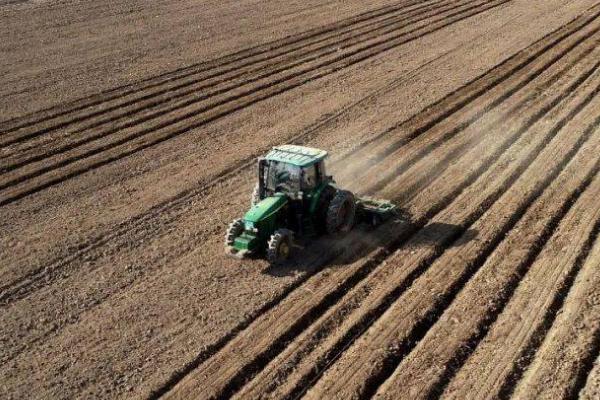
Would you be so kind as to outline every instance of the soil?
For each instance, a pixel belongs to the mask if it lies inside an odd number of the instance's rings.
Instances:
[[[600,162],[596,153],[600,143],[600,6],[590,0],[530,2],[525,0],[233,1],[54,1],[1,1],[0,175],[0,397],[5,398],[471,398],[596,398],[599,392],[600,316],[598,287],[600,254]],[[280,143],[295,143],[329,150],[329,170],[340,185],[359,194],[391,199],[402,210],[401,216],[373,230],[358,227],[343,238],[325,236],[300,248],[286,265],[274,268],[262,260],[225,257],[222,243],[227,225],[246,211],[255,181],[254,159]]]

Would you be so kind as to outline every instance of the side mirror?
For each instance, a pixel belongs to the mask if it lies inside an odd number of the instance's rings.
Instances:
[[[264,188],[265,182],[264,176],[265,172],[265,168],[267,167],[267,161],[263,158],[259,158],[258,161],[258,179],[259,191],[259,195],[261,199],[265,197],[265,192]]]

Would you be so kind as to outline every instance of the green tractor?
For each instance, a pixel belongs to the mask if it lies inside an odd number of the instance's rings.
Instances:
[[[395,213],[396,207],[389,202],[370,199],[359,199],[350,192],[337,187],[332,177],[327,175],[324,161],[327,156],[327,151],[307,147],[292,145],[281,145],[273,148],[266,157],[258,159],[258,182],[252,195],[250,210],[245,214],[244,218],[235,220],[229,225],[226,235],[226,253],[240,258],[250,255],[265,255],[270,264],[280,264],[289,258],[295,238],[309,237],[324,234],[342,234],[351,230],[356,223],[363,222],[376,225],[386,220]]]

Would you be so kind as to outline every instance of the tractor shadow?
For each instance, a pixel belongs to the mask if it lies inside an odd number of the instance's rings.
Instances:
[[[464,245],[477,237],[477,230],[471,229],[465,230],[459,226],[445,223],[431,223],[420,229],[416,229],[414,222],[409,214],[402,212],[395,217],[376,227],[363,224],[358,224],[353,230],[343,237],[325,236],[296,242],[292,257],[283,265],[267,267],[262,273],[276,277],[285,277],[314,272],[328,268],[348,265],[360,260],[365,260],[380,250],[393,252],[406,246],[415,249],[425,246],[438,246],[443,249]]]

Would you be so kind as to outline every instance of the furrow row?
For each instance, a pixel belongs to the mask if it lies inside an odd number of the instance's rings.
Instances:
[[[236,65],[225,70],[192,76],[180,81],[171,82],[157,91],[152,91],[123,102],[96,111],[91,114],[85,114],[44,127],[36,125],[26,130],[20,130],[14,134],[6,135],[0,140],[0,146],[7,146],[32,138],[37,139],[26,146],[11,146],[9,154],[24,150],[33,150],[37,144],[52,143],[57,140],[72,141],[71,147],[89,141],[102,133],[106,134],[156,118],[195,102],[199,102],[242,85],[327,55],[402,28],[432,14],[419,12],[424,8],[435,8],[435,4],[412,8],[408,11],[386,17],[383,21],[379,20],[328,36],[299,47],[271,53],[259,60],[249,61],[241,65]],[[11,161],[10,157],[5,162],[9,169],[28,162],[32,157],[18,161]],[[101,125],[111,124],[105,130],[92,135]],[[451,5],[435,10],[436,14],[455,6]],[[61,147],[50,149],[57,154],[61,151]],[[38,157],[45,155],[39,152]]]
[[[199,377],[209,377],[213,382],[213,397],[228,396],[235,392],[254,369],[259,370],[263,364],[280,351],[282,346],[295,336],[301,333],[296,325],[305,326],[308,320],[314,320],[315,316],[309,310],[323,307],[322,303],[316,307],[308,307],[302,301],[299,305],[296,300],[293,307],[299,309],[293,312],[289,309],[283,307],[277,311],[277,315],[265,319],[259,324],[271,327],[270,321],[276,319],[282,332],[281,336],[276,336],[271,328],[269,338],[254,337],[262,334],[263,330],[255,325],[248,329],[248,336],[236,339],[222,352],[194,371],[175,388],[173,393],[183,396],[195,395],[193,386],[199,382],[195,380]],[[415,229],[402,224],[391,232],[391,237],[405,237]],[[341,287],[347,290],[356,284],[353,280],[350,285],[339,282],[345,282],[344,277],[335,275],[332,279],[332,283],[336,283],[336,290]],[[430,210],[419,216],[416,211],[411,210],[417,226],[424,223],[424,218],[432,211]],[[340,272],[340,275],[349,274],[354,269],[347,266]],[[321,297],[311,287],[310,292],[315,293],[310,300],[317,301]],[[318,290],[324,294],[330,292],[331,288],[319,286]],[[294,324],[290,327],[282,320],[289,320]],[[206,397],[211,397],[205,387]],[[299,312],[304,313],[303,317],[296,314]],[[477,177],[475,173],[470,182]],[[387,232],[386,237],[390,237],[390,232]],[[461,184],[458,189],[465,186]],[[262,351],[256,350],[263,347]],[[431,204],[429,203],[416,203],[420,204]],[[326,305],[327,309],[332,305]],[[474,192],[479,193],[479,189]]]
[[[532,362],[519,382],[513,394],[513,398],[527,399],[574,398],[585,381],[597,355],[600,344],[600,270],[600,240],[596,240],[581,270],[569,292],[562,308],[563,312],[558,315],[547,335],[543,337],[543,341]],[[576,239],[570,233],[567,237]],[[557,259],[562,258],[558,254]],[[540,282],[545,282],[545,278]]]
[[[493,397],[508,399],[546,334],[558,311],[562,306],[565,296],[586,259],[589,248],[597,238],[600,216],[600,208],[590,206],[590,196],[597,196],[599,192],[590,191],[587,195],[587,200],[580,205],[585,209],[574,209],[580,214],[562,225],[548,242],[517,287],[513,296],[489,332],[458,373],[445,392],[443,398],[463,399],[467,392],[470,398],[479,399]]]
[[[310,43],[311,39],[318,38],[331,33],[335,36],[339,29],[349,28],[361,23],[387,16],[403,9],[424,2],[420,0],[410,0],[367,11],[331,24],[277,40],[242,50],[207,62],[203,62],[178,69],[134,83],[115,88],[97,95],[87,97],[58,107],[54,107],[2,123],[0,131],[8,133],[42,123],[55,124],[62,118],[76,119],[84,115],[91,115],[89,108],[102,110],[112,107],[104,104],[117,100],[118,104],[125,105],[132,101],[139,101],[138,92],[143,92],[168,85],[191,76],[229,66],[240,61],[245,63],[254,57],[268,55],[276,50],[285,51],[289,46],[301,44],[306,41]],[[127,96],[133,97],[122,101]]]
[[[562,129],[562,140],[556,138],[536,161],[536,168],[530,168],[531,175],[538,175],[563,154],[567,153],[566,161],[582,144],[583,147],[561,173],[562,164],[554,168],[552,174],[560,173],[558,179],[544,191],[485,261],[478,271],[452,300],[446,310],[425,333],[421,341],[400,361],[399,365],[390,367],[393,373],[378,390],[378,398],[395,398],[406,396],[425,399],[439,396],[453,378],[502,311],[531,265],[561,224],[570,224],[582,207],[589,210],[589,198],[597,194],[600,182],[598,175],[599,163],[592,150],[598,146],[598,119],[591,104],[580,113],[578,117]],[[533,176],[524,182],[534,182],[538,179]],[[582,191],[589,194],[580,198]],[[398,308],[403,304],[399,301]],[[575,202],[578,206],[572,207]]]
[[[357,152],[368,152],[368,156],[362,157],[357,161],[356,170],[361,171],[377,165],[379,160],[393,154],[401,154],[404,158],[404,146],[422,134],[441,124],[448,116],[460,112],[467,116],[466,124],[474,121],[485,112],[503,100],[528,81],[517,82],[515,88],[510,91],[499,91],[495,88],[509,80],[516,80],[514,76],[524,69],[529,69],[532,62],[546,52],[560,55],[584,42],[588,37],[598,32],[598,28],[595,24],[591,25],[598,17],[599,7],[595,7],[575,20],[528,47],[487,73],[476,79],[465,87],[449,95],[441,101],[429,107],[427,112],[420,113],[404,123],[394,126],[377,136],[369,142],[359,146],[346,156],[351,159]],[[570,41],[566,50],[562,47],[556,48],[557,44],[566,39]],[[499,97],[489,96],[495,93],[500,93]],[[342,170],[341,179],[347,178]],[[529,80],[536,74],[531,74]]]
[[[522,216],[539,194],[556,176],[581,144],[570,147],[562,144],[560,139],[569,134],[563,128],[580,110],[576,99],[566,116],[561,117],[563,108],[556,108],[552,116],[538,115],[531,121],[514,121],[525,130],[513,145],[490,170],[480,176],[477,183],[472,188],[473,193],[465,192],[458,198],[462,207],[454,212],[440,214],[430,222],[439,229],[432,228],[433,234],[427,245],[414,245],[401,250],[386,262],[391,271],[403,271],[421,266],[426,271],[403,296],[398,298],[372,326],[349,347],[315,385],[308,395],[316,397],[327,396],[351,397],[372,395],[394,370],[394,366],[400,363],[452,302],[455,296],[477,271],[497,244]],[[476,162],[486,144],[474,149],[469,161]],[[387,281],[388,291],[401,282],[392,278]],[[554,129],[549,129],[543,116],[553,122]],[[545,163],[543,174],[535,167]],[[476,234],[478,240],[472,242],[469,237]],[[461,227],[448,230],[448,225]],[[496,133],[501,135],[503,126]],[[570,90],[577,90],[577,85]]]
[[[276,397],[293,397],[308,382],[313,381],[338,354],[351,343],[354,338],[384,312],[386,308],[402,294],[408,276],[414,271],[420,271],[427,266],[427,262],[404,265],[402,269],[390,262],[395,256],[386,261],[380,270],[355,289],[351,295],[325,318],[306,331],[298,342],[291,345],[240,394],[258,398],[260,392],[276,390]],[[464,233],[465,237],[495,235],[496,239],[503,236],[496,230],[482,233],[480,229],[468,229],[444,222],[439,222],[448,214],[444,212],[433,218],[424,229],[405,245],[406,249],[398,259],[409,259],[419,252],[425,252],[430,257],[440,251],[441,243],[433,240],[448,241],[453,237]],[[504,155],[494,168],[484,173],[485,179],[489,180],[496,174],[501,175],[506,172],[506,161],[515,156],[514,152],[521,149],[525,160],[535,155],[552,136],[553,132],[539,132],[539,123],[516,142],[511,151]],[[439,177],[434,187],[441,190],[444,181],[462,171],[468,170],[478,176],[480,171],[476,170],[477,164],[482,162],[481,158],[482,150],[500,145],[491,140],[472,149],[471,153]],[[484,238],[474,243],[475,249],[493,240]],[[487,221],[483,226],[496,227],[500,224]],[[555,113],[554,120],[564,113]],[[345,316],[349,310],[353,312],[349,317]],[[278,382],[277,388],[273,388],[273,382]],[[280,384],[284,379],[288,379],[285,385]],[[464,257],[454,260],[464,262]],[[288,376],[293,369],[293,376]]]
[[[104,140],[78,148],[72,153],[62,154],[55,160],[51,158],[37,164],[30,164],[13,175],[14,171],[4,174],[0,187],[4,189],[0,196],[0,205],[4,205],[23,197],[98,167],[117,160],[184,133],[237,110],[327,75],[433,31],[507,2],[509,0],[499,0],[470,7],[464,10],[455,12],[440,18],[406,35],[401,34],[393,38],[356,49],[351,52],[294,72],[246,90],[239,89],[234,93],[205,110],[191,110],[162,126],[152,128],[128,134],[123,132],[116,140]]]
[[[446,118],[452,113],[470,105],[488,89],[500,83],[516,71],[527,66],[530,62],[561,41],[587,26],[598,17],[598,7],[595,7],[568,24],[547,35],[535,43],[511,57],[498,66],[453,92],[423,112],[401,125],[402,131],[412,132],[408,136],[416,137]],[[46,265],[42,265],[18,281],[0,288],[0,300],[7,301],[11,298],[25,294],[42,276],[47,279],[66,264],[91,252],[118,236],[132,230],[158,215],[181,208],[192,199],[227,178],[253,165],[253,159],[261,153],[259,151],[218,174],[209,182],[197,189],[185,191],[174,197],[154,207],[145,213],[130,220],[125,221],[118,226],[81,245],[79,250],[71,252],[68,257],[62,257]],[[355,152],[370,144],[385,142],[386,137],[399,135],[398,128],[383,133],[371,142],[357,148],[346,157],[351,159]],[[321,126],[317,124],[293,138],[292,142],[301,143]],[[407,143],[412,139],[404,137],[403,142]]]

